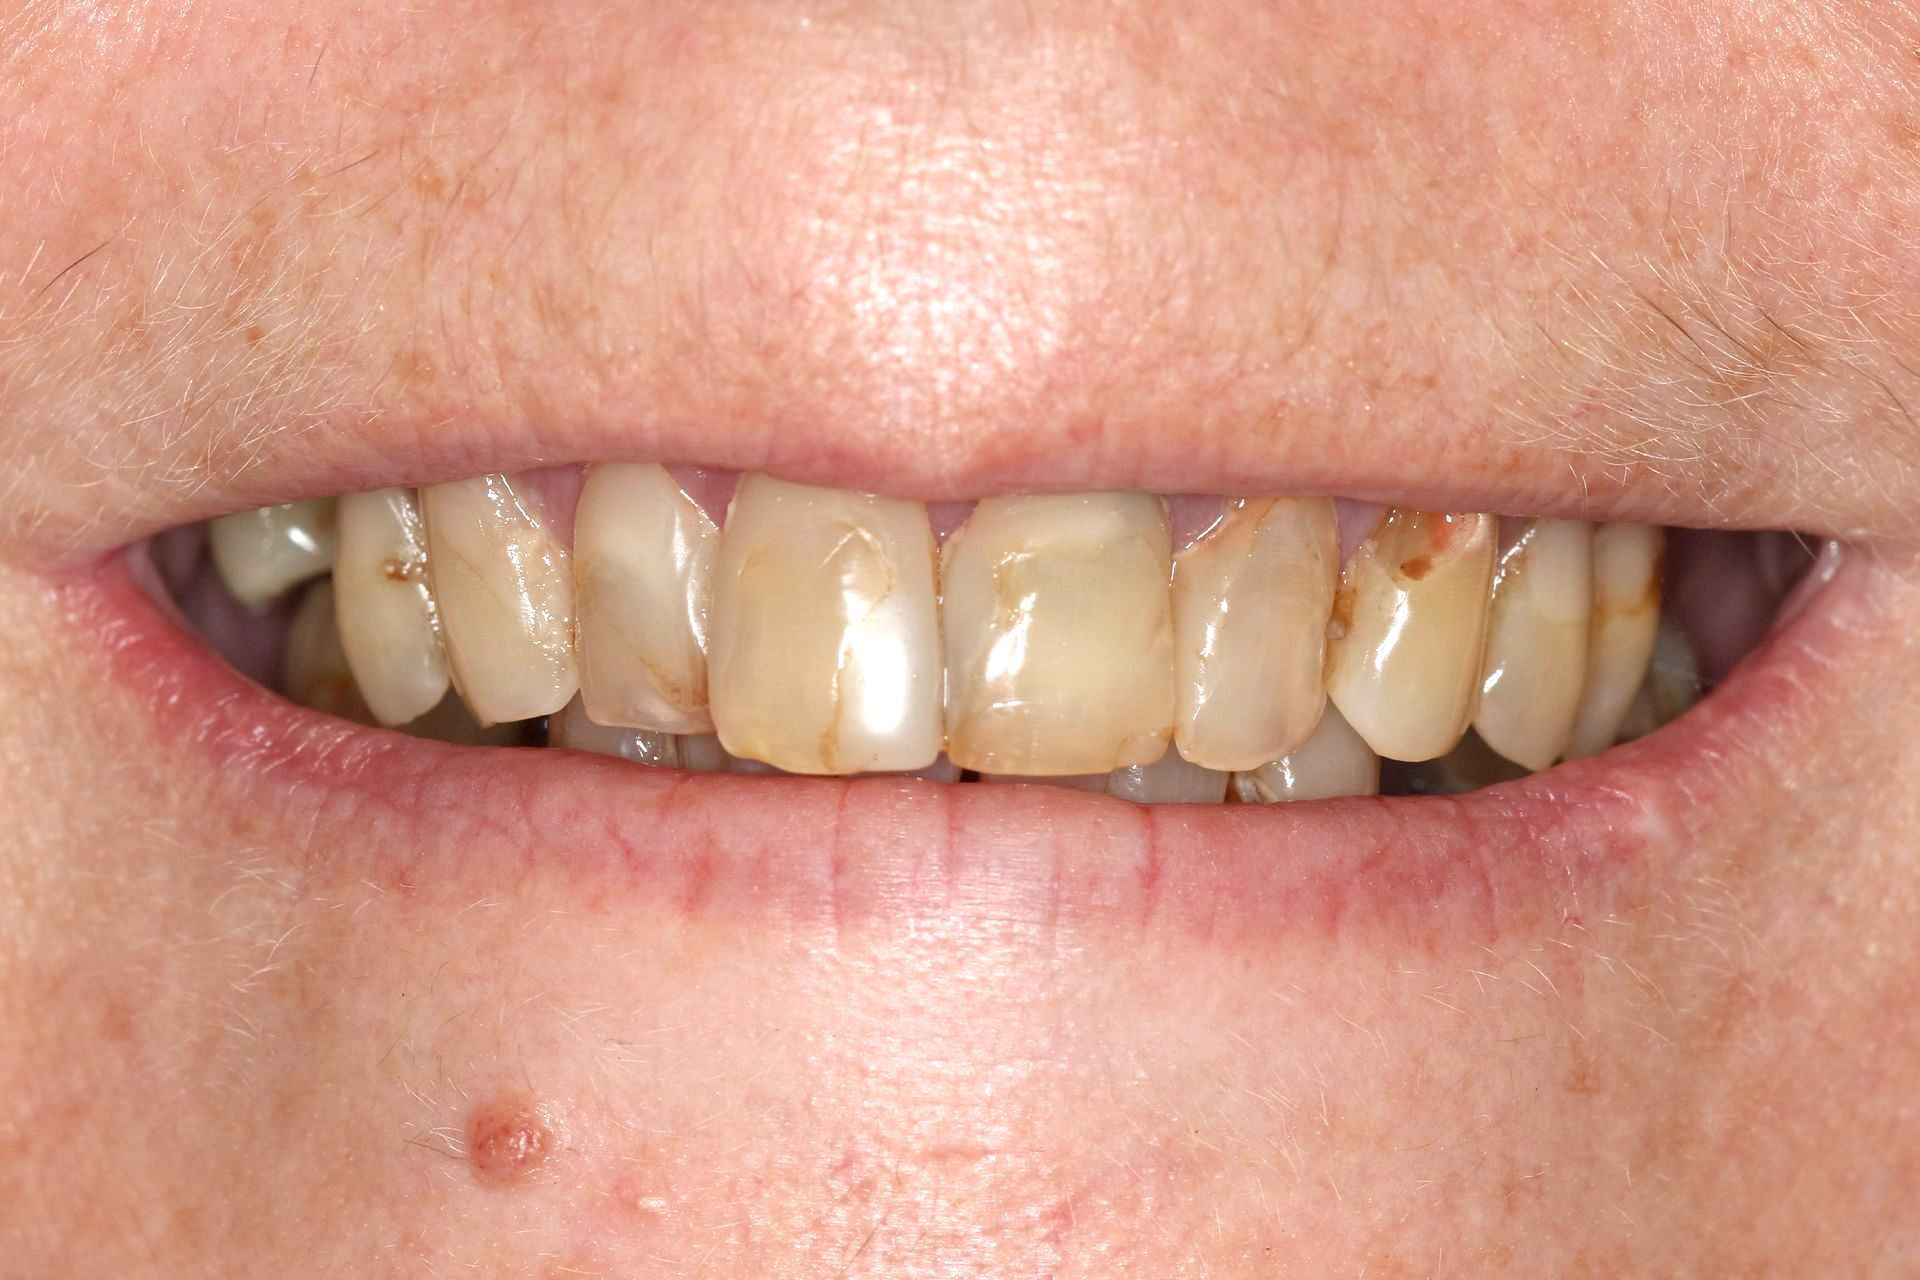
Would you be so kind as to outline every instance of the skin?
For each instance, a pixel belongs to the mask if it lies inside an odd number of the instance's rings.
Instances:
[[[1499,17],[1437,0],[1362,14],[1308,4],[539,6],[91,6],[0,0],[0,615],[15,620],[0,669],[0,1233],[27,1275],[1895,1275],[1911,1261],[1920,1166],[1920,896],[1914,892],[1920,587],[1920,18],[1905,4],[1516,5]],[[121,678],[70,593],[113,549],[161,528],[265,502],[614,455],[708,462],[936,499],[1022,486],[1219,489],[1222,478],[1442,507],[1807,530],[1851,539],[1860,569],[1841,615],[1803,655],[1809,697],[1774,699],[1760,798],[1726,820],[1671,828],[1581,911],[1526,911],[1457,938],[1394,921],[1225,941],[1092,916],[1062,923],[1003,893],[899,899],[843,926],[602,886],[557,870],[593,824],[568,818],[535,857],[476,827],[470,869],[407,893],[364,868],[409,831],[245,786],[257,762],[183,739]],[[1709,794],[1735,765],[1701,753],[1684,784]]]

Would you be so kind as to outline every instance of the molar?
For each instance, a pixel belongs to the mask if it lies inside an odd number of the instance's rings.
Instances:
[[[437,707],[449,688],[449,670],[428,575],[426,537],[415,499],[406,489],[390,488],[340,498],[338,510],[338,553],[332,580],[342,648],[364,698],[378,720],[387,725],[407,724]]]
[[[1492,591],[1488,640],[1478,709],[1472,722],[1480,737],[1496,752],[1532,771],[1547,769],[1564,753],[1571,739],[1585,681],[1593,600],[1592,529],[1586,522],[1546,519],[1532,521],[1500,558]]]
[[[213,519],[208,526],[209,549],[214,563],[231,595],[249,608],[261,609],[294,586],[329,571],[335,560],[335,504],[333,500],[312,500],[261,508]]]

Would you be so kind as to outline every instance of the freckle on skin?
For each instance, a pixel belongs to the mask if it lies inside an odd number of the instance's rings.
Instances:
[[[516,1095],[499,1095],[484,1100],[471,1111],[466,1128],[468,1159],[476,1179],[484,1185],[502,1187],[514,1186],[544,1165],[554,1148],[554,1130],[543,1110],[529,1099]]]

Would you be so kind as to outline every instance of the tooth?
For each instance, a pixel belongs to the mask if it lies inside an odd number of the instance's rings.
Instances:
[[[404,489],[389,488],[341,497],[338,509],[338,550],[333,579],[342,646],[369,707],[382,723],[399,726],[436,708],[449,687],[448,666],[429,583],[425,534],[414,498]]]
[[[678,769],[680,761],[677,741],[673,735],[654,731],[601,725],[591,719],[581,698],[577,696],[562,710],[549,720],[549,746],[617,757],[643,764]]]
[[[335,552],[335,506],[332,500],[312,500],[257,509],[210,520],[208,533],[211,557],[233,598],[253,608],[261,608],[295,585],[325,572],[333,565]]]
[[[1445,756],[1421,766],[1413,789],[1423,794],[1457,794],[1527,777],[1528,769],[1493,750],[1476,732],[1470,732]]]
[[[785,482],[761,474],[742,477],[727,516],[714,591],[709,677],[710,714],[728,752],[799,774],[913,771],[932,764],[942,749],[941,658],[932,530],[923,504]]]
[[[1091,774],[1040,776],[1001,774],[982,774],[980,780],[985,783],[1004,783],[1047,786],[1103,794],[1109,793],[1111,773],[1103,774]]]
[[[1233,501],[1220,523],[1175,558],[1172,593],[1178,703],[1174,737],[1180,756],[1214,770],[1250,769],[1285,755],[1310,736],[1326,702],[1323,680],[1325,639],[1339,572],[1339,537],[1334,505],[1329,499],[1263,499]]]
[[[1022,776],[1095,774],[1159,759],[1169,741],[1175,709],[1170,592],[1170,532],[1164,506],[1152,494],[1110,493],[1005,497],[983,500],[943,548],[943,608],[948,657],[949,754],[958,765],[985,773]]]
[[[1307,741],[1286,757],[1231,776],[1235,797],[1244,803],[1275,803],[1378,794],[1381,763],[1370,747],[1349,725],[1334,705],[1326,706],[1321,721]]]
[[[578,683],[573,646],[573,586],[568,553],[502,474],[430,486],[422,494],[432,591],[438,607],[454,682],[476,717],[482,724],[532,718],[557,712],[572,698]]]
[[[1392,509],[1355,553],[1343,576],[1334,611],[1328,693],[1354,730],[1381,756],[1402,761],[1422,761],[1442,755],[1460,739],[1472,715],[1485,646],[1488,599],[1495,559],[1496,520],[1482,514],[1448,514]]]
[[[357,687],[340,642],[336,619],[334,593],[331,584],[323,581],[306,590],[293,616],[287,636],[282,685],[292,702],[361,723],[372,723],[372,717]]]
[[[449,693],[434,708],[404,726],[403,730],[407,735],[464,746],[517,746],[526,744],[526,726],[513,721],[484,727],[478,723],[458,694]]]
[[[1612,746],[1647,670],[1657,632],[1660,610],[1663,534],[1659,527],[1609,522],[1596,528],[1593,539],[1594,602],[1590,634],[1588,671],[1567,756],[1578,757],[1596,754]]]
[[[709,732],[713,727],[707,708],[707,624],[714,564],[721,540],[718,529],[660,465],[605,464],[589,467],[576,511],[574,549],[580,679],[585,708],[599,725],[637,727],[672,733]]]
[[[681,769],[692,772],[729,773],[732,760],[715,734],[690,734],[681,737],[677,743]]]
[[[1626,741],[1643,736],[1671,722],[1700,699],[1702,689],[1697,664],[1690,644],[1680,624],[1669,614],[1663,613],[1659,623],[1648,672],[1636,695],[1619,733],[1619,740]]]
[[[1186,761],[1176,750],[1169,749],[1158,762],[1116,769],[1108,777],[1109,794],[1138,803],[1168,804],[1172,803],[1201,804],[1219,803],[1224,800],[1229,780],[1229,774]]]
[[[1506,758],[1535,771],[1549,768],[1567,749],[1585,681],[1593,595],[1592,526],[1580,521],[1542,519],[1531,522],[1500,558],[1492,591],[1486,654],[1474,727],[1487,745]]]

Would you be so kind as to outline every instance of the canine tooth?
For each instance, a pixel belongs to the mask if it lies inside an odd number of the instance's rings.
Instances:
[[[1170,592],[1170,529],[1159,498],[1137,492],[1000,497],[983,500],[943,547],[943,617],[948,657],[949,756],[965,769],[1022,776],[1098,774],[1159,759],[1170,738],[1175,709]]]
[[[1545,770],[1567,750],[1585,682],[1593,597],[1592,526],[1580,521],[1544,519],[1530,522],[1517,541],[1500,556],[1492,591],[1486,654],[1474,727],[1490,749],[1530,770]]]
[[[1646,677],[1636,694],[1619,734],[1620,740],[1625,741],[1643,736],[1671,722],[1697,702],[1702,694],[1702,685],[1692,647],[1679,623],[1669,614],[1663,613],[1658,626],[1652,655]]]
[[[618,726],[604,726],[593,721],[586,710],[581,697],[577,696],[549,721],[549,746],[617,757],[643,764],[677,769],[680,762],[677,739],[671,734]]]
[[[708,732],[714,727],[707,711],[707,626],[714,563],[719,551],[720,531],[661,466],[650,464],[606,464],[588,467],[575,516],[574,571],[576,588],[578,661],[584,705],[596,723],[678,733]]]
[[[1497,522],[1488,515],[1432,513],[1393,508],[1358,549],[1344,572],[1334,611],[1328,693],[1351,726],[1381,757],[1418,762],[1442,755],[1460,739],[1472,716],[1485,647],[1489,593],[1495,560]]]
[[[1233,773],[1231,783],[1236,799],[1246,803],[1275,803],[1378,794],[1380,778],[1380,759],[1333,705],[1328,705],[1312,735],[1290,755],[1250,770]]]
[[[1174,735],[1181,756],[1215,770],[1250,769],[1283,756],[1306,740],[1320,719],[1325,700],[1323,678],[1326,634],[1339,574],[1339,536],[1334,504],[1325,498],[1234,500],[1219,523],[1175,558],[1172,591],[1178,704]]]
[[[1109,794],[1137,803],[1220,803],[1225,799],[1229,778],[1227,773],[1189,762],[1170,748],[1159,761],[1115,770],[1107,777]]]
[[[1611,522],[1597,527],[1593,539],[1594,604],[1591,624],[1588,671],[1567,756],[1580,757],[1601,753],[1617,741],[1621,726],[1647,671],[1659,624],[1664,533],[1658,527]]]
[[[295,585],[326,572],[333,565],[335,553],[335,503],[331,500],[312,500],[261,508],[210,520],[207,534],[212,558],[231,595],[253,609],[263,607]]]
[[[710,714],[728,752],[801,774],[840,774],[918,770],[933,763],[943,747],[940,640],[932,530],[923,504],[797,484],[758,474],[742,477],[727,517],[714,592],[709,677]]]
[[[282,684],[289,699],[301,705],[362,723],[373,724],[373,718],[357,686],[340,641],[335,612],[335,595],[331,584],[323,581],[306,590],[293,616],[287,637]]]
[[[482,724],[538,717],[560,711],[579,685],[573,649],[573,585],[567,550],[519,495],[507,475],[493,474],[429,487],[422,492],[431,581],[455,684]]]
[[[338,508],[338,549],[333,581],[342,647],[368,705],[383,724],[398,725],[412,721],[437,706],[449,688],[448,666],[428,577],[426,540],[416,501],[406,489],[389,488],[341,497]]]

